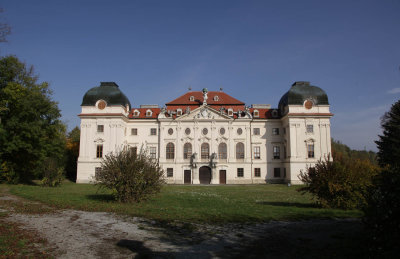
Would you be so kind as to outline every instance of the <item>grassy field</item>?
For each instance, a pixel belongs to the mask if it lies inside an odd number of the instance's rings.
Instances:
[[[168,222],[173,221],[208,223],[249,222],[257,222],[275,220],[295,220],[317,218],[361,217],[361,212],[354,210],[349,211],[320,208],[314,204],[309,195],[302,195],[296,190],[300,187],[281,185],[223,186],[177,186],[169,185],[164,187],[161,193],[144,202],[137,204],[122,204],[114,201],[109,192],[99,191],[95,186],[86,184],[64,183],[61,187],[53,188],[23,185],[9,186],[11,193],[25,198],[39,201],[57,208],[67,208],[90,211],[97,211],[114,212],[119,214],[142,217]]]

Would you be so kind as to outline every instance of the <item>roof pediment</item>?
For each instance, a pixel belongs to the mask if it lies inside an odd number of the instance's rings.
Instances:
[[[197,121],[206,120],[232,120],[234,119],[230,117],[225,114],[210,107],[206,105],[199,107],[188,114],[185,114],[175,119],[178,121],[188,121],[199,120]]]

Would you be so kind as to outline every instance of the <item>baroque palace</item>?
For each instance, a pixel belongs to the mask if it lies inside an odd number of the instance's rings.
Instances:
[[[254,104],[250,106],[222,91],[209,91],[205,88],[201,91],[189,91],[161,108],[156,105],[142,105],[136,108],[132,108],[129,100],[114,82],[101,82],[100,86],[92,88],[84,95],[81,107],[81,134],[77,173],[77,183],[91,183],[95,174],[100,170],[101,160],[107,153],[120,150],[127,145],[137,153],[143,147],[164,169],[167,182],[171,184],[256,184],[274,182],[300,183],[297,175],[309,165],[315,164],[318,159],[326,157],[331,153],[330,119],[333,115],[329,109],[328,97],[322,89],[302,81],[294,83],[282,97],[277,108],[272,108],[266,104]]]

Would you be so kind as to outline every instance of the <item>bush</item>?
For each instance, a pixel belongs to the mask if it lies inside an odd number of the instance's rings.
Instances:
[[[19,181],[19,176],[14,170],[12,166],[11,166],[6,162],[1,162],[0,160],[0,183],[4,183],[3,182],[10,184],[17,184]]]
[[[151,158],[145,150],[141,149],[139,155],[125,147],[122,151],[106,155],[102,162],[101,169],[94,177],[96,185],[112,190],[115,199],[121,202],[139,202],[146,199],[151,195],[160,192],[162,186],[165,182],[163,170],[155,160]]]
[[[299,179],[307,185],[298,190],[302,192],[308,192],[312,194],[320,205],[324,207],[333,208],[349,209],[360,208],[365,205],[366,201],[365,197],[369,187],[372,185],[372,179],[379,171],[378,167],[373,165],[367,160],[351,159],[335,154],[332,161],[329,156],[327,159],[318,161],[314,167],[307,167],[305,172],[301,171]]]
[[[45,161],[43,176],[43,177],[40,183],[41,186],[51,187],[55,187],[60,186],[64,178],[64,168],[57,165],[57,163],[55,159],[50,158]]]

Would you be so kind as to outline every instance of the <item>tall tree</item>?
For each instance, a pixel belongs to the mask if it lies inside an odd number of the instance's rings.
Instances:
[[[375,178],[374,184],[368,192],[367,202],[368,204],[364,209],[365,215],[364,220],[371,235],[372,245],[370,249],[377,254],[371,257],[394,258],[400,253],[399,243],[400,237],[400,145],[400,100],[398,100],[382,118],[382,122],[383,134],[379,136],[379,140],[376,143],[378,147],[378,160],[383,169],[382,173]]]
[[[379,139],[376,143],[379,149],[378,154],[378,158],[379,164],[383,167],[389,165],[393,167],[400,167],[400,99],[394,104],[393,104],[389,112],[386,112],[382,118],[381,125],[383,129],[383,134],[379,136]]]
[[[66,153],[67,158],[66,165],[66,176],[69,180],[74,181],[76,180],[77,170],[77,160],[79,155],[80,133],[80,128],[76,127],[70,131],[67,136]]]
[[[14,56],[8,56],[0,59],[0,116],[1,120],[0,125],[0,180],[16,182],[21,181],[28,181],[36,177],[41,177],[43,173],[45,163],[44,162],[51,158],[61,165],[64,159],[65,147],[65,126],[60,120],[61,115],[57,103],[51,99],[52,93],[46,82],[39,83],[37,76],[34,75],[32,66],[28,67]]]

